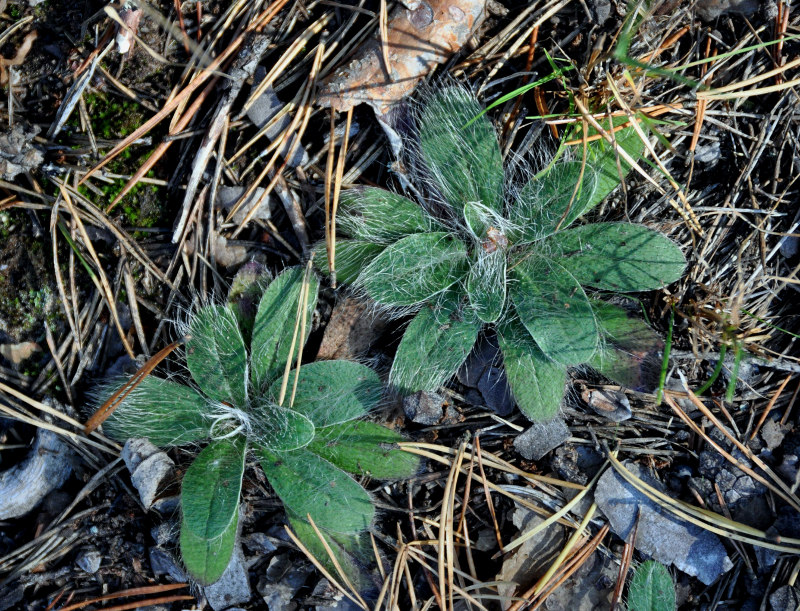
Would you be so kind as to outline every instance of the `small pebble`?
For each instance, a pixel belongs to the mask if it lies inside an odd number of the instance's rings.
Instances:
[[[92,574],[96,573],[99,569],[102,561],[102,555],[96,550],[83,550],[78,555],[75,562],[78,567],[79,568],[87,573]]]

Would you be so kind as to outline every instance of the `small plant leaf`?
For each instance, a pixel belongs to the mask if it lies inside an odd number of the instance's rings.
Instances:
[[[461,319],[459,312],[447,309],[435,309],[425,306],[417,314],[408,326],[398,347],[389,377],[389,383],[402,394],[409,394],[422,390],[436,390],[452,377],[467,357],[477,338],[480,328],[479,323]]]
[[[252,438],[265,447],[273,451],[289,451],[307,446],[315,436],[315,427],[312,421],[305,415],[294,410],[288,409],[269,401],[259,400],[250,413],[253,426]]]
[[[356,240],[349,240],[337,239],[335,253],[335,265],[337,277],[337,281],[346,284],[354,283],[362,269],[386,248],[386,244]],[[326,245],[322,240],[316,244],[313,249],[316,265],[325,275],[329,275]]]
[[[311,515],[318,527],[341,533],[358,533],[368,528],[374,518],[374,508],[367,492],[349,475],[334,465],[305,448],[289,452],[274,453],[262,447],[260,451],[262,468],[271,485],[288,510],[298,516]]]
[[[553,246],[553,251],[560,254],[559,263],[572,273],[578,282],[602,289],[623,292],[653,290],[664,286],[679,279],[686,265],[686,261],[679,247],[667,237],[644,226],[627,223],[594,223],[566,230],[552,237],[547,242]]]
[[[598,330],[593,311],[586,295],[580,285],[570,273],[555,262],[532,255],[514,267],[513,276],[516,281],[512,286],[512,299],[521,321],[546,356],[564,365],[574,365],[586,362],[593,356],[598,344]]]
[[[196,536],[202,539],[211,540],[221,537],[237,517],[245,461],[246,443],[242,438],[235,437],[226,439],[214,440],[201,452],[187,470],[182,483],[181,504],[183,525]]]
[[[356,239],[368,242],[390,243],[410,234],[427,232],[431,230],[429,218],[419,205],[397,193],[374,187],[361,187],[342,192],[337,222],[343,233]]]
[[[655,386],[661,364],[660,353],[663,349],[663,342],[659,335],[643,321],[628,314],[625,309],[597,300],[592,301],[602,340],[599,348],[588,364],[610,379],[634,390],[649,391]]]
[[[630,611],[673,611],[676,607],[676,598],[674,585],[671,575],[665,566],[658,562],[650,560],[641,564],[634,573],[629,587],[628,598],[628,607]]]
[[[192,317],[189,327],[189,338],[186,344],[186,356],[188,368],[194,380],[206,395],[219,401],[230,402],[242,408],[247,402],[247,374],[248,368],[247,353],[244,342],[236,317],[228,307],[217,305],[207,305],[198,310]]]
[[[523,414],[531,420],[536,422],[549,420],[558,413],[562,403],[566,384],[566,367],[546,357],[533,340],[523,325],[516,321],[510,321],[497,327],[498,340],[503,356],[505,371],[514,398]]]
[[[506,223],[501,215],[488,206],[480,202],[472,201],[467,201],[464,205],[463,213],[466,227],[472,235],[475,241],[480,244],[485,239],[490,228],[498,229],[503,227]]]
[[[503,312],[506,296],[506,253],[500,248],[491,252],[486,252],[482,249],[479,250],[477,258],[471,266],[467,280],[467,291],[471,305],[477,315],[483,322],[492,323],[498,320]]]
[[[267,384],[282,374],[289,356],[296,321],[298,301],[300,297],[304,274],[303,268],[296,267],[285,270],[269,285],[260,302],[254,326],[251,347],[251,376],[253,387],[259,391]],[[296,350],[303,346],[310,331],[313,312],[316,306],[319,281],[312,275],[309,280],[309,297],[307,303],[307,327],[299,333]]]
[[[217,581],[222,576],[228,565],[232,556],[236,539],[238,524],[238,510],[233,519],[225,530],[219,537],[212,539],[207,539],[197,535],[187,528],[185,523],[181,523],[180,538],[181,556],[186,568],[193,578],[203,585],[209,585]]]
[[[196,442],[208,437],[210,426],[203,415],[208,410],[208,400],[193,389],[187,386],[152,376],[147,376],[131,391],[112,413],[103,425],[104,432],[113,438],[122,441],[129,438],[146,437],[154,444],[161,447],[178,446]],[[108,392],[103,392],[103,396],[109,396],[122,386],[123,382],[108,385]]]
[[[510,211],[512,223],[521,228],[515,242],[532,242],[555,233],[557,228],[566,228],[602,200],[596,197],[598,180],[593,168],[587,164],[583,169],[583,176],[581,180],[582,162],[566,162],[555,165],[547,172],[532,179],[521,190],[515,204]],[[580,187],[576,190],[578,183]]]
[[[466,274],[466,247],[463,242],[444,232],[432,232],[407,236],[389,246],[369,263],[359,276],[357,283],[362,286],[370,297],[381,304],[394,307],[413,306],[423,302],[446,289]]]
[[[308,449],[342,469],[348,472],[380,479],[393,479],[411,477],[418,471],[420,462],[417,456],[400,450],[396,444],[405,439],[397,433],[383,426],[370,422],[361,421],[339,424],[318,429],[316,436]]]
[[[374,576],[374,568],[375,556],[367,533],[349,534],[336,533],[319,528],[322,534],[341,568],[358,592],[376,586],[376,581],[369,578]],[[287,511],[289,524],[297,537],[306,548],[326,569],[333,576],[339,579],[339,573],[328,552],[315,531],[307,521]]]
[[[625,161],[618,153],[617,148],[624,150],[634,161],[638,161],[641,157],[644,150],[644,144],[636,131],[633,127],[626,127],[614,133],[615,146],[601,138],[587,144],[587,164],[595,171],[597,184],[594,194],[594,203],[586,211],[607,197],[621,182],[630,170],[632,166]],[[611,123],[607,120],[599,122],[607,132],[611,125],[617,126],[627,121],[627,117],[615,117]],[[577,155],[582,155],[582,144],[575,147]],[[591,127],[588,131],[590,137],[598,132]]]
[[[349,421],[363,416],[376,407],[381,398],[383,389],[379,376],[371,369],[358,363],[343,360],[319,361],[300,366],[293,409],[307,416],[317,428]],[[282,379],[278,379],[272,385],[269,392],[275,401],[279,397]],[[289,389],[294,383],[295,371],[291,371],[289,379]]]
[[[242,333],[245,343],[249,345],[252,335],[252,329],[259,302],[272,277],[268,269],[262,264],[251,260],[240,268],[233,279],[227,298],[227,304],[235,316]]]
[[[445,200],[459,212],[466,201],[481,202],[499,213],[503,212],[503,190],[504,174],[501,155],[496,134],[490,120],[484,115],[477,117],[482,111],[482,107],[472,94],[460,88],[452,87],[433,93],[426,104],[419,120],[420,149],[434,179],[440,187]]]

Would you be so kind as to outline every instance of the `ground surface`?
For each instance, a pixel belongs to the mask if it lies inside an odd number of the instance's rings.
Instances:
[[[548,56],[575,69],[491,110],[507,160],[541,168],[556,149],[573,98],[592,112],[648,113],[648,137],[657,155],[608,199],[591,220],[632,220],[660,230],[679,243],[690,261],[683,279],[661,291],[635,296],[634,305],[672,345],[666,385],[678,393],[657,403],[658,368],[635,389],[612,387],[590,371],[574,370],[562,411],[565,430],[533,430],[489,377],[463,375],[413,412],[392,401],[379,417],[429,453],[425,471],[408,482],[369,483],[383,512],[373,531],[389,584],[381,602],[399,609],[449,607],[508,608],[515,594],[551,609],[606,608],[627,596],[625,567],[653,556],[671,566],[680,608],[794,609],[800,596],[796,587],[800,530],[800,430],[798,426],[798,213],[797,14],[785,2],[652,2],[630,7],[616,1],[508,2],[491,3],[487,18],[466,46],[435,72],[469,85],[485,104],[553,72]],[[326,173],[331,111],[304,97],[308,83],[331,73],[358,44],[377,32],[381,2],[284,2],[264,28],[262,40],[242,34],[267,3],[184,3],[149,5],[135,25],[139,38],[128,56],[118,53],[115,27],[102,2],[47,0],[37,4],[2,3],[3,92],[0,137],[0,408],[0,471],[22,465],[39,430],[57,428],[55,452],[69,476],[29,514],[0,521],[0,609],[61,609],[107,595],[80,608],[127,608],[148,604],[178,609],[227,606],[219,595],[188,586],[175,554],[174,496],[192,452],[170,451],[176,469],[159,492],[167,508],[145,512],[115,444],[98,436],[87,441],[76,424],[90,416],[87,395],[99,381],[154,354],[176,337],[170,323],[195,297],[222,296],[241,263],[254,259],[274,271],[299,262],[323,234]],[[228,601],[244,609],[345,608],[347,603],[287,539],[280,503],[256,469],[245,476],[242,528],[244,582]],[[343,301],[347,290],[324,288],[306,356],[361,358],[386,373],[404,321],[379,321]],[[371,108],[355,107],[341,184],[403,185],[403,173]],[[668,511],[666,499],[645,500],[612,467],[597,483],[593,479],[613,451],[628,469],[672,498],[716,513],[710,520],[684,506]],[[224,207],[255,183],[271,190],[267,204],[242,223],[242,213],[228,220]],[[258,134],[270,103],[260,97],[255,113],[243,111],[252,87],[265,73],[275,87],[275,106],[287,112]],[[499,550],[563,506],[588,483],[590,492],[554,525],[513,550]],[[197,80],[204,66],[227,53],[233,83]],[[557,560],[594,498],[599,507],[570,553]],[[301,130],[295,154],[270,158],[286,141]],[[116,203],[128,180],[145,163],[144,179]],[[562,568],[545,588],[531,589],[553,563]],[[452,530],[469,535],[470,547],[444,545]],[[455,461],[479,478],[448,477]],[[714,380],[698,401],[687,398],[682,378],[694,392]],[[217,126],[223,137],[204,150],[204,135]],[[335,117],[337,151],[346,119],[342,112]],[[326,48],[318,69],[313,61],[324,32]],[[493,355],[489,347],[474,367],[487,369]],[[438,575],[452,565],[461,570],[442,583]],[[536,479],[547,475],[573,484],[572,488]],[[145,123],[174,100],[160,122]],[[636,522],[636,550],[625,542]],[[623,510],[638,497],[638,517]],[[111,150],[119,153],[87,177]],[[607,401],[592,400],[597,389],[610,393]]]

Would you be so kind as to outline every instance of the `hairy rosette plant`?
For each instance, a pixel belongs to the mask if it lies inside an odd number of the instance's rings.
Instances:
[[[117,440],[144,436],[162,448],[210,441],[187,469],[182,482],[180,548],[186,568],[196,580],[206,585],[218,580],[228,565],[236,540],[241,490],[247,456],[252,452],[287,511],[290,523],[303,543],[313,550],[325,550],[306,518],[309,514],[331,547],[350,558],[359,536],[372,524],[375,509],[369,494],[349,473],[382,478],[400,478],[415,474],[419,459],[396,448],[401,436],[378,424],[361,420],[381,399],[382,385],[377,375],[365,365],[346,361],[320,361],[289,369],[294,354],[306,340],[319,284],[313,276],[305,280],[302,268],[289,268],[265,289],[253,321],[242,321],[242,310],[228,305],[206,305],[191,313],[186,330],[186,361],[191,386],[150,375],[131,391],[103,425],[106,432]],[[245,338],[251,336],[248,352]]]
[[[551,418],[563,399],[568,366],[590,363],[612,378],[626,378],[634,364],[624,356],[633,354],[637,340],[654,335],[643,323],[628,318],[624,310],[589,297],[584,287],[613,293],[657,289],[680,278],[686,261],[677,245],[661,234],[642,225],[610,222],[576,225],[576,220],[603,200],[631,167],[603,137],[574,147],[576,160],[557,162],[519,188],[506,178],[496,132],[473,95],[455,86],[433,93],[418,116],[420,170],[416,170],[411,189],[421,196],[420,205],[396,193],[377,188],[356,188],[342,193],[339,228],[350,238],[336,242],[336,273],[382,307],[403,315],[415,313],[401,340],[390,374],[390,383],[402,393],[436,389],[452,377],[465,360],[481,332],[491,326],[497,336],[511,390],[522,412],[533,421]],[[616,145],[635,160],[641,156],[642,142],[632,127],[616,131]]]

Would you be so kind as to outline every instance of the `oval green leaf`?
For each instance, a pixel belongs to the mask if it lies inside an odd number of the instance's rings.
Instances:
[[[288,360],[298,312],[298,306],[304,275],[304,269],[300,267],[285,269],[269,286],[262,297],[255,320],[251,345],[251,380],[256,391],[260,391],[270,382],[282,374]],[[295,351],[302,349],[310,331],[313,313],[316,306],[319,282],[313,273],[309,279],[309,293],[306,310],[307,327],[299,333]]]
[[[498,320],[503,312],[506,296],[506,255],[503,249],[499,248],[490,253],[480,249],[476,260],[472,263],[467,280],[467,290],[470,303],[476,314],[483,322],[492,323]]]
[[[211,540],[222,536],[237,517],[245,461],[246,443],[242,438],[213,440],[197,457],[187,470],[182,483],[181,498],[181,506],[183,523],[193,534],[202,539]]]
[[[103,425],[104,432],[113,438],[122,441],[131,438],[146,437],[154,444],[161,447],[178,446],[196,442],[208,437],[210,427],[203,415],[208,409],[208,400],[193,389],[187,386],[152,376],[147,376],[131,391],[112,413]],[[104,397],[111,395],[122,386],[122,382],[109,385],[108,392],[103,392]]]
[[[223,402],[230,402],[239,407],[244,407],[247,402],[247,377],[248,365],[246,348],[236,317],[228,307],[217,305],[207,305],[198,310],[192,317],[189,327],[189,338],[186,343],[186,352],[187,366],[194,380],[203,392],[211,398]]]
[[[337,218],[337,224],[343,233],[356,239],[374,243],[390,243],[410,234],[427,232],[431,230],[431,224],[428,217],[419,205],[397,193],[374,187],[360,187],[342,191]]]
[[[311,420],[305,415],[296,411],[279,406],[272,402],[261,399],[253,407],[250,414],[253,429],[251,438],[261,445],[273,451],[288,451],[304,447],[309,444],[314,437],[316,428]]]
[[[335,262],[337,282],[345,284],[353,284],[361,271],[379,254],[385,249],[386,245],[380,243],[357,240],[350,240],[336,239]],[[316,266],[325,276],[330,275],[325,241],[320,241],[313,248]]]
[[[319,428],[352,420],[363,416],[376,407],[382,396],[382,384],[377,374],[369,368],[358,363],[342,360],[320,361],[300,366],[293,409],[305,415]],[[278,379],[271,385],[269,393],[275,402],[279,398],[282,379]],[[286,396],[290,395],[296,373],[294,369],[289,375]]]
[[[559,255],[558,260],[580,283],[601,289],[623,292],[653,290],[664,286],[680,278],[687,263],[679,247],[665,236],[644,226],[627,223],[594,223],[570,229],[551,237],[548,242],[553,248],[553,253]]]
[[[374,516],[374,508],[367,492],[347,473],[305,448],[291,452],[273,453],[263,448],[260,450],[262,467],[271,485],[288,510],[299,516],[309,515],[320,528],[342,533],[357,533],[369,528]]]
[[[400,450],[396,443],[405,440],[401,435],[381,425],[365,421],[338,424],[320,429],[308,449],[342,469],[348,472],[380,479],[393,479],[410,477],[417,473],[420,463],[418,456]]]
[[[358,277],[357,284],[363,288],[372,299],[384,305],[395,307],[412,306],[422,303],[451,286],[465,275],[467,255],[464,243],[445,232],[428,233],[411,235],[401,239],[388,247],[370,262]]]
[[[673,611],[676,607],[676,594],[672,577],[665,566],[658,562],[651,560],[642,563],[635,571],[630,583],[628,595],[628,607],[630,611]]]
[[[181,525],[180,538],[181,555],[186,568],[193,578],[203,585],[209,585],[219,580],[227,568],[233,553],[236,538],[238,523],[238,511],[234,518],[223,533],[219,537],[210,540],[199,536],[188,529],[183,521]]]
[[[513,276],[516,281],[512,286],[512,299],[521,321],[546,356],[564,365],[575,365],[586,362],[593,356],[598,344],[598,330],[593,311],[584,290],[571,274],[555,262],[536,256],[530,256],[513,268]]]

